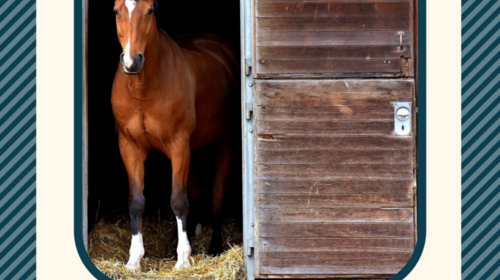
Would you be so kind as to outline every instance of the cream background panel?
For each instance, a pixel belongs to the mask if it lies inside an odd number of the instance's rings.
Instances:
[[[94,279],[81,262],[75,247],[73,229],[73,130],[73,0],[37,0],[37,278],[44,280],[69,279]],[[446,0],[436,1],[428,0],[427,22],[428,26],[427,67],[428,76],[427,105],[427,194],[427,237],[425,249],[420,261],[412,272],[406,279],[412,280],[423,279],[460,279],[460,191],[460,130],[460,26],[460,1]],[[94,1],[93,8],[112,9],[112,1],[106,4]]]

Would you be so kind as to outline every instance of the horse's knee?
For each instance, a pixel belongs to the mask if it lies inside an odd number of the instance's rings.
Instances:
[[[189,202],[187,194],[181,194],[179,195],[172,195],[171,198],[171,206],[173,211],[176,216],[177,217],[181,218],[181,219],[186,217],[189,210]]]

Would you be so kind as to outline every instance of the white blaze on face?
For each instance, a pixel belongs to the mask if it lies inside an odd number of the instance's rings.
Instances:
[[[131,245],[129,253],[129,260],[126,266],[127,268],[132,269],[140,269],[140,261],[142,258],[144,254],[144,250],[142,234],[140,232],[136,235],[132,235]]]
[[[191,248],[185,231],[183,231],[183,227],[182,220],[176,217],[177,221],[178,233],[178,246],[177,248],[178,260],[174,268],[175,269],[179,269],[183,267],[184,266],[190,266],[189,260],[191,252]]]
[[[130,51],[130,37],[129,39],[126,48],[124,56],[124,61],[125,65],[127,68],[131,67],[133,63],[133,59],[131,58]],[[136,6],[136,1],[134,0],[126,0],[125,3],[126,8],[128,9],[129,15],[129,20],[132,21],[132,13]]]
[[[125,4],[127,8],[129,13],[129,18],[131,22],[132,19],[132,15],[134,8],[135,10],[136,4],[136,0],[126,0],[125,3]]]
[[[133,62],[133,59],[131,58],[130,51],[130,38],[129,38],[125,51],[123,59],[126,67],[128,68],[132,66]]]

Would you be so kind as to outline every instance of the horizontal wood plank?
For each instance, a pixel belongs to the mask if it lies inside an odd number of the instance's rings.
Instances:
[[[400,164],[390,165],[368,164],[367,165],[359,164],[341,164],[329,165],[297,164],[292,165],[284,164],[276,164],[272,165],[258,164],[258,176],[261,178],[319,178],[323,179],[328,178],[364,178],[368,179],[383,178],[413,179],[413,169],[411,164],[404,165]]]
[[[335,122],[320,121],[316,122],[310,121],[297,122],[289,121],[266,121],[264,122],[259,122],[258,133],[261,134],[272,134],[295,135],[307,135],[311,134],[320,135],[351,135],[355,134],[362,135],[388,135],[393,134],[394,128],[394,121],[380,121],[350,122],[346,121],[342,122],[337,121]]]
[[[285,120],[296,121],[313,120],[317,121],[326,120],[330,121],[337,120],[384,120],[389,121],[394,119],[394,107],[392,104],[388,106],[376,106],[372,107],[356,106],[346,107],[348,106],[283,106],[256,106],[255,114],[256,114],[259,121],[272,121]]]
[[[398,101],[412,101],[412,82],[408,80],[352,80],[309,80],[305,81],[291,80],[256,80],[257,97],[256,101],[257,105],[272,106],[293,106],[294,104],[302,106],[349,106],[350,104],[361,104],[352,106],[370,106],[359,102],[359,100],[368,99],[376,99],[382,101],[376,105],[389,106],[391,104],[383,101],[395,102]]]
[[[257,47],[257,61],[266,60],[330,60],[342,58],[343,59],[398,59],[402,56],[407,57],[411,56],[409,44],[405,46],[403,50],[399,50],[399,45],[375,46],[320,46],[316,47],[306,46],[295,47],[291,46],[279,47]]]
[[[407,30],[410,28],[409,19],[409,14],[402,16],[378,17],[345,17],[325,18],[303,17],[296,18],[290,17],[267,17],[257,18],[256,23],[257,32],[264,31],[361,31],[359,30],[368,31]]]
[[[381,2],[388,3],[410,3],[410,0],[382,0],[384,1],[378,0],[256,0],[256,2],[261,3],[285,3],[292,4],[313,3],[377,3]]]
[[[366,208],[389,207],[413,207],[413,193],[381,194],[316,194],[314,187],[310,187],[310,194],[259,194],[257,202],[258,202],[260,207],[271,208]]]
[[[295,209],[285,208],[281,209],[271,208],[259,208],[259,222],[264,223],[291,223],[295,222],[316,223],[343,223],[347,222],[352,223],[383,223],[392,222],[396,223],[405,222],[413,222],[413,208],[389,209],[368,209],[364,208],[356,209],[328,209],[324,208],[314,209]]]
[[[311,190],[317,194],[398,194],[413,193],[413,180],[329,180],[323,179],[319,180],[315,179],[298,180],[282,179],[259,179],[259,193],[288,194],[294,193],[297,194],[308,194]]]
[[[404,149],[408,150],[412,150],[413,140],[411,136],[331,136],[306,135],[302,136],[295,136],[267,134],[258,135],[257,149],[262,150],[305,150],[303,149],[315,150],[398,150]]]
[[[379,238],[413,238],[413,232],[414,228],[413,223],[336,223],[328,224],[306,223],[280,223],[276,224],[266,223],[261,223],[259,226],[259,237],[286,237],[290,238],[294,237],[299,238],[324,237],[349,238],[366,238],[370,237]],[[281,256],[284,258],[287,256]]]
[[[323,150],[310,150],[282,151],[258,150],[257,152],[259,157],[258,160],[260,164],[412,164],[413,160],[413,152],[410,150],[400,150],[378,151],[369,150],[367,151],[357,150],[353,151]]]
[[[386,45],[399,46],[400,42],[400,38],[399,31],[358,31],[338,32],[334,31],[316,32],[297,32],[275,31],[261,31],[256,34],[256,46],[307,46],[311,47],[324,46],[357,45]],[[407,45],[411,43],[410,36],[403,36],[403,44]],[[401,30],[406,34],[410,34],[410,31],[406,30]]]
[[[282,252],[293,251],[316,252],[332,251],[336,250],[341,251],[352,251],[371,252],[375,251],[392,252],[412,252],[414,248],[414,242],[413,238],[389,238],[391,239],[384,238],[285,238],[279,237],[275,238],[269,237],[259,238],[259,250],[262,252]]]
[[[352,17],[376,17],[399,16],[409,16],[410,12],[410,7],[409,3],[401,2],[385,2],[381,1],[377,3],[351,3],[347,2],[341,3],[310,3],[306,2],[298,3],[263,3],[258,1],[255,9],[257,17],[289,17],[296,18],[305,17],[320,18],[343,17],[351,16]]]
[[[402,72],[402,61],[399,59],[388,60],[378,59],[340,59],[338,60],[259,60],[256,67],[259,74],[263,75],[268,74],[286,74],[315,73],[377,73],[381,72],[388,73],[392,73],[399,76]]]
[[[342,265],[323,267],[290,267],[286,266],[278,267],[259,267],[260,275],[275,275],[280,278],[287,278],[291,275],[296,278],[306,278],[319,279],[325,277],[322,275],[330,275],[334,274],[338,276],[329,279],[346,279],[346,276],[352,277],[357,275],[357,279],[368,277],[371,278],[375,275],[387,275],[385,279],[399,272],[403,268],[398,266],[394,267],[385,267],[379,264],[372,264],[375,266],[367,266],[366,264],[353,267],[346,267]],[[280,276],[285,274],[287,277]]]

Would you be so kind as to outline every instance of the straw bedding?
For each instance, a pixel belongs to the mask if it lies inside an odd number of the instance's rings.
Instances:
[[[224,279],[245,279],[245,274],[243,266],[243,257],[241,224],[233,219],[224,219],[221,226],[224,253],[217,257],[211,257],[207,255],[212,233],[211,225],[204,226],[202,234],[189,240],[192,248],[191,267],[175,271],[173,269],[176,263],[177,232],[175,217],[171,215],[165,219],[157,217],[144,217],[143,222],[143,239],[145,250],[145,254],[141,264],[141,270],[136,272],[128,270],[125,266],[128,260],[131,236],[130,225],[130,217],[124,214],[107,221],[102,220],[94,225],[94,229],[89,235],[89,256],[96,267],[107,276],[113,279]]]

